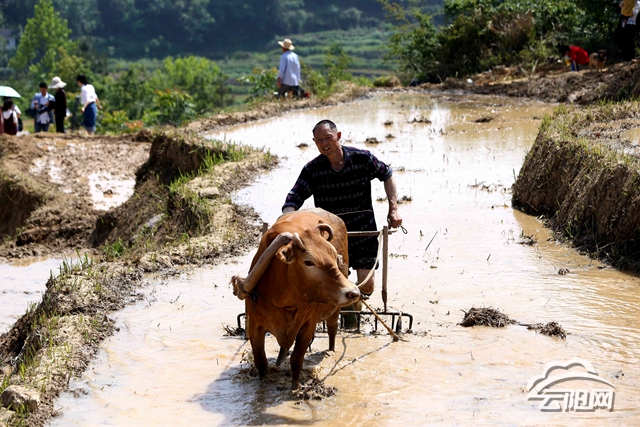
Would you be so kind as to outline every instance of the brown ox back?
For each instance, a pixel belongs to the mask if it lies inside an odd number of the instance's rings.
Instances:
[[[291,357],[292,387],[297,388],[305,351],[313,338],[318,321],[327,320],[330,350],[334,350],[340,307],[352,303],[360,297],[357,287],[347,279],[348,275],[347,231],[343,221],[339,217],[321,209],[303,210],[282,215],[264,235],[252,263],[252,269],[262,253],[279,234],[284,232],[297,233],[304,248],[294,240],[280,249],[254,288],[252,297],[245,299],[247,318],[247,333],[252,346],[256,366],[262,377],[269,370],[264,348],[265,333],[270,332],[277,340],[281,348],[277,363],[281,363],[291,346],[296,343]],[[329,224],[333,232],[332,240],[328,242],[329,233],[319,228],[318,224]]]

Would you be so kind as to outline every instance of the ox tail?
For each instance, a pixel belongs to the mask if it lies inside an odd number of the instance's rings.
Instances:
[[[249,295],[250,294],[246,293],[243,286],[246,279],[236,275],[231,278],[231,282],[233,293],[238,299],[242,300],[246,299]]]

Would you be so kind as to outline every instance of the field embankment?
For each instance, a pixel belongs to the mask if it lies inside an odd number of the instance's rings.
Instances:
[[[544,215],[549,219],[550,225],[580,248],[621,268],[640,270],[640,149],[637,136],[628,136],[624,133],[640,126],[640,107],[634,102],[587,107],[583,109],[558,107],[552,116],[544,119],[534,145],[527,155],[513,188],[513,204],[534,215]]]
[[[91,201],[83,195],[63,193],[52,183],[28,173],[18,174],[11,162],[3,165],[2,197],[14,200],[11,205],[1,206],[9,212],[22,209],[26,212],[10,233],[5,232],[5,247],[15,248],[24,232],[19,229],[29,227],[38,211],[70,203],[82,207],[87,212],[86,225],[73,241],[64,239],[60,244],[67,248],[87,248],[91,245],[104,255],[100,261],[85,256],[76,263],[64,263],[58,276],[49,280],[41,302],[32,306],[7,333],[0,336],[0,365],[2,377],[0,384],[4,407],[0,407],[0,425],[42,426],[54,413],[53,400],[68,386],[70,378],[83,372],[102,340],[113,333],[114,328],[110,313],[140,298],[141,271],[170,271],[174,265],[216,259],[237,255],[256,242],[260,232],[256,216],[250,210],[233,204],[228,194],[246,183],[260,171],[276,164],[275,156],[248,148],[204,139],[194,134],[176,131],[129,136],[151,142],[150,159],[138,170],[134,195],[121,206],[102,214],[91,207]],[[24,161],[23,170],[28,171],[30,162],[39,155],[28,155],[25,150],[32,149],[41,154],[37,145],[12,146],[12,140],[3,140],[3,158]],[[58,212],[57,226],[62,230],[66,216]],[[32,200],[36,209],[30,211],[25,200]]]
[[[573,103],[585,105],[593,104],[603,100],[619,101],[629,99],[634,99],[640,96],[640,61],[635,60],[630,63],[620,63],[611,65],[600,71],[584,69],[578,72],[569,72],[566,66],[557,63],[542,65],[532,70],[525,70],[520,67],[495,67],[491,70],[472,77],[473,84],[460,79],[448,79],[440,85],[426,85],[424,86],[461,90],[478,94],[533,98],[549,102]]]

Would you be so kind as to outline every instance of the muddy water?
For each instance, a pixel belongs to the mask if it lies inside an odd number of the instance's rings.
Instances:
[[[396,233],[390,238],[389,307],[414,314],[416,335],[407,335],[409,342],[392,343],[386,335],[340,333],[335,353],[313,363],[319,377],[338,389],[337,395],[321,401],[296,402],[280,385],[246,377],[241,360],[249,345],[240,338],[223,336],[222,323],[233,324],[243,307],[227,287],[231,274],[246,273],[252,254],[236,259],[237,263],[183,271],[180,277],[164,281],[151,278],[146,301],[116,314],[120,332],[103,344],[98,358],[82,378],[71,383],[79,398],[67,393],[56,404],[62,415],[50,423],[56,426],[107,425],[390,425],[611,425],[638,425],[640,421],[638,362],[640,355],[640,278],[605,267],[552,240],[538,220],[510,209],[510,188],[536,133],[540,117],[553,108],[548,105],[493,98],[438,98],[422,95],[388,95],[352,104],[297,113],[273,120],[235,127],[215,136],[265,147],[285,158],[280,168],[261,177],[254,185],[236,195],[238,201],[251,204],[269,224],[277,218],[283,200],[305,162],[317,155],[309,132],[315,122],[328,116],[338,123],[348,144],[369,149],[396,168],[399,195],[412,199],[399,207],[409,234]],[[577,357],[591,362],[601,377],[615,385],[614,411],[541,413],[538,402],[527,401],[526,383],[552,361],[564,362]],[[502,329],[458,327],[463,312],[474,306],[496,307],[523,323],[559,321],[569,334],[565,340],[547,337],[516,325]],[[317,358],[327,346],[326,335],[318,334],[312,350]],[[376,204],[378,224],[385,223],[385,202]],[[567,388],[594,388],[591,382],[564,383]],[[275,361],[278,346],[269,338],[268,356]],[[376,182],[373,190],[375,198],[385,195],[381,184]],[[381,144],[365,145],[366,137],[377,137]],[[530,235],[538,244],[518,244]],[[432,123],[408,123],[423,116]],[[374,306],[381,307],[379,292],[372,299]],[[305,149],[295,147],[304,141],[310,145]]]
[[[45,289],[45,284],[51,275],[57,275],[59,266],[63,260],[57,259],[31,259],[21,260],[10,264],[6,263],[0,264],[0,334],[8,330],[25,311],[30,303],[36,303],[40,301]]]

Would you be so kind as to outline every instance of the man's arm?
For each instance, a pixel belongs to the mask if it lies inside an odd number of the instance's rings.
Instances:
[[[398,211],[397,197],[397,193],[395,180],[393,175],[384,182],[384,187],[387,197],[389,205],[389,212],[387,218],[390,227],[395,228],[399,227],[402,223],[402,219]]]
[[[285,202],[282,208],[282,213],[287,213],[299,209],[303,205],[305,200],[312,196],[312,191],[310,184],[309,185],[310,177],[305,167],[303,169],[294,186],[287,195]]]

